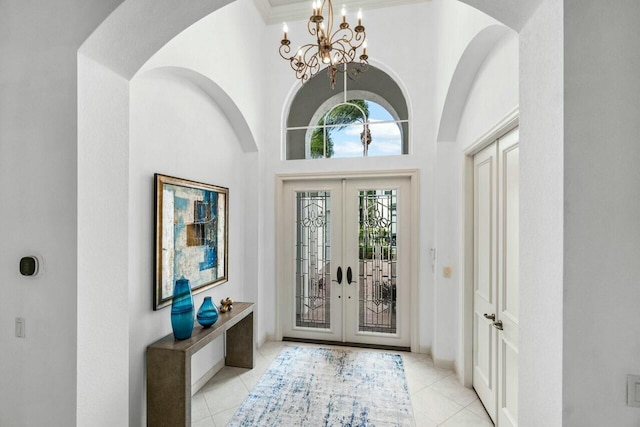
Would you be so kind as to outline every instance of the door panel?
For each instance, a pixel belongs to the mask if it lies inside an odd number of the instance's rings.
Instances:
[[[342,191],[340,182],[332,181],[285,183],[283,198],[285,209],[281,219],[288,237],[287,244],[283,246],[281,259],[290,281],[282,301],[285,315],[281,319],[281,325],[284,336],[325,340],[343,340],[342,321],[342,308],[340,302],[342,295],[341,286],[338,282],[338,270],[342,254],[342,244],[336,244],[342,234],[342,222],[334,220],[334,212],[340,212],[342,208]]]
[[[474,387],[490,416],[499,427],[518,426],[519,314],[519,142],[518,130],[514,129],[474,157],[474,362],[473,379]],[[488,320],[484,313],[495,318]]]
[[[410,242],[409,226],[410,217],[409,178],[382,179],[348,180],[346,187],[347,200],[356,201],[346,205],[346,219],[345,223],[347,266],[358,265],[355,272],[357,282],[347,285],[347,298],[345,302],[352,305],[346,311],[346,341],[353,342],[406,347],[410,346],[409,322],[410,306],[409,252]],[[353,301],[358,302],[354,307]]]
[[[488,317],[497,315],[497,302],[495,296],[497,292],[496,264],[497,186],[497,156],[496,145],[492,144],[474,157],[474,331],[473,354],[473,385],[492,419],[496,420],[497,346],[497,331],[493,324],[493,320]]]
[[[517,128],[499,140],[499,174],[500,178],[499,187],[499,225],[498,236],[499,240],[498,257],[498,291],[500,296],[498,304],[499,317],[503,323],[503,329],[499,335],[499,346],[500,350],[498,356],[499,375],[498,402],[498,425],[502,427],[517,426],[518,414],[518,372],[519,326],[519,144],[519,136]]]

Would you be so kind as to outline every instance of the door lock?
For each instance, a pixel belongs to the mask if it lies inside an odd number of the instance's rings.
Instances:
[[[495,319],[495,314],[492,314],[490,315],[486,313],[484,313],[484,317],[487,319],[494,321]]]
[[[499,320],[495,322],[494,321],[493,326],[497,328],[495,329],[502,330],[503,330],[503,324],[501,320]]]

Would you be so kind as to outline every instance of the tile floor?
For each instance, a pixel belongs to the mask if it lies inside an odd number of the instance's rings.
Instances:
[[[461,386],[452,371],[434,367],[432,360],[428,355],[400,352],[403,359],[417,427],[464,427],[468,426],[489,427],[493,425],[474,391]],[[285,342],[267,342],[256,352],[256,367],[252,370],[229,367],[225,367],[214,376],[192,399],[192,427],[224,427],[253,387],[284,346],[319,346],[315,345]],[[352,349],[358,351],[377,351],[368,349]]]

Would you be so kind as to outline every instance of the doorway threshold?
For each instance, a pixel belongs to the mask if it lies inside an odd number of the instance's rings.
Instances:
[[[288,342],[293,342],[324,345],[340,346],[360,348],[367,348],[381,350],[396,351],[411,352],[410,347],[395,346],[381,345],[360,343],[348,342],[341,342],[325,340],[309,339],[289,337],[283,337],[282,340]]]

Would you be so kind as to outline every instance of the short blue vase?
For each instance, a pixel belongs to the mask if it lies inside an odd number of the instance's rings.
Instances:
[[[203,328],[207,328],[211,326],[218,320],[219,314],[218,310],[215,304],[212,303],[211,297],[205,297],[203,302],[197,313],[197,321]]]
[[[193,328],[194,318],[194,311],[193,300],[189,281],[182,277],[175,282],[171,313],[171,321],[174,337],[178,340],[183,340],[191,337]]]

